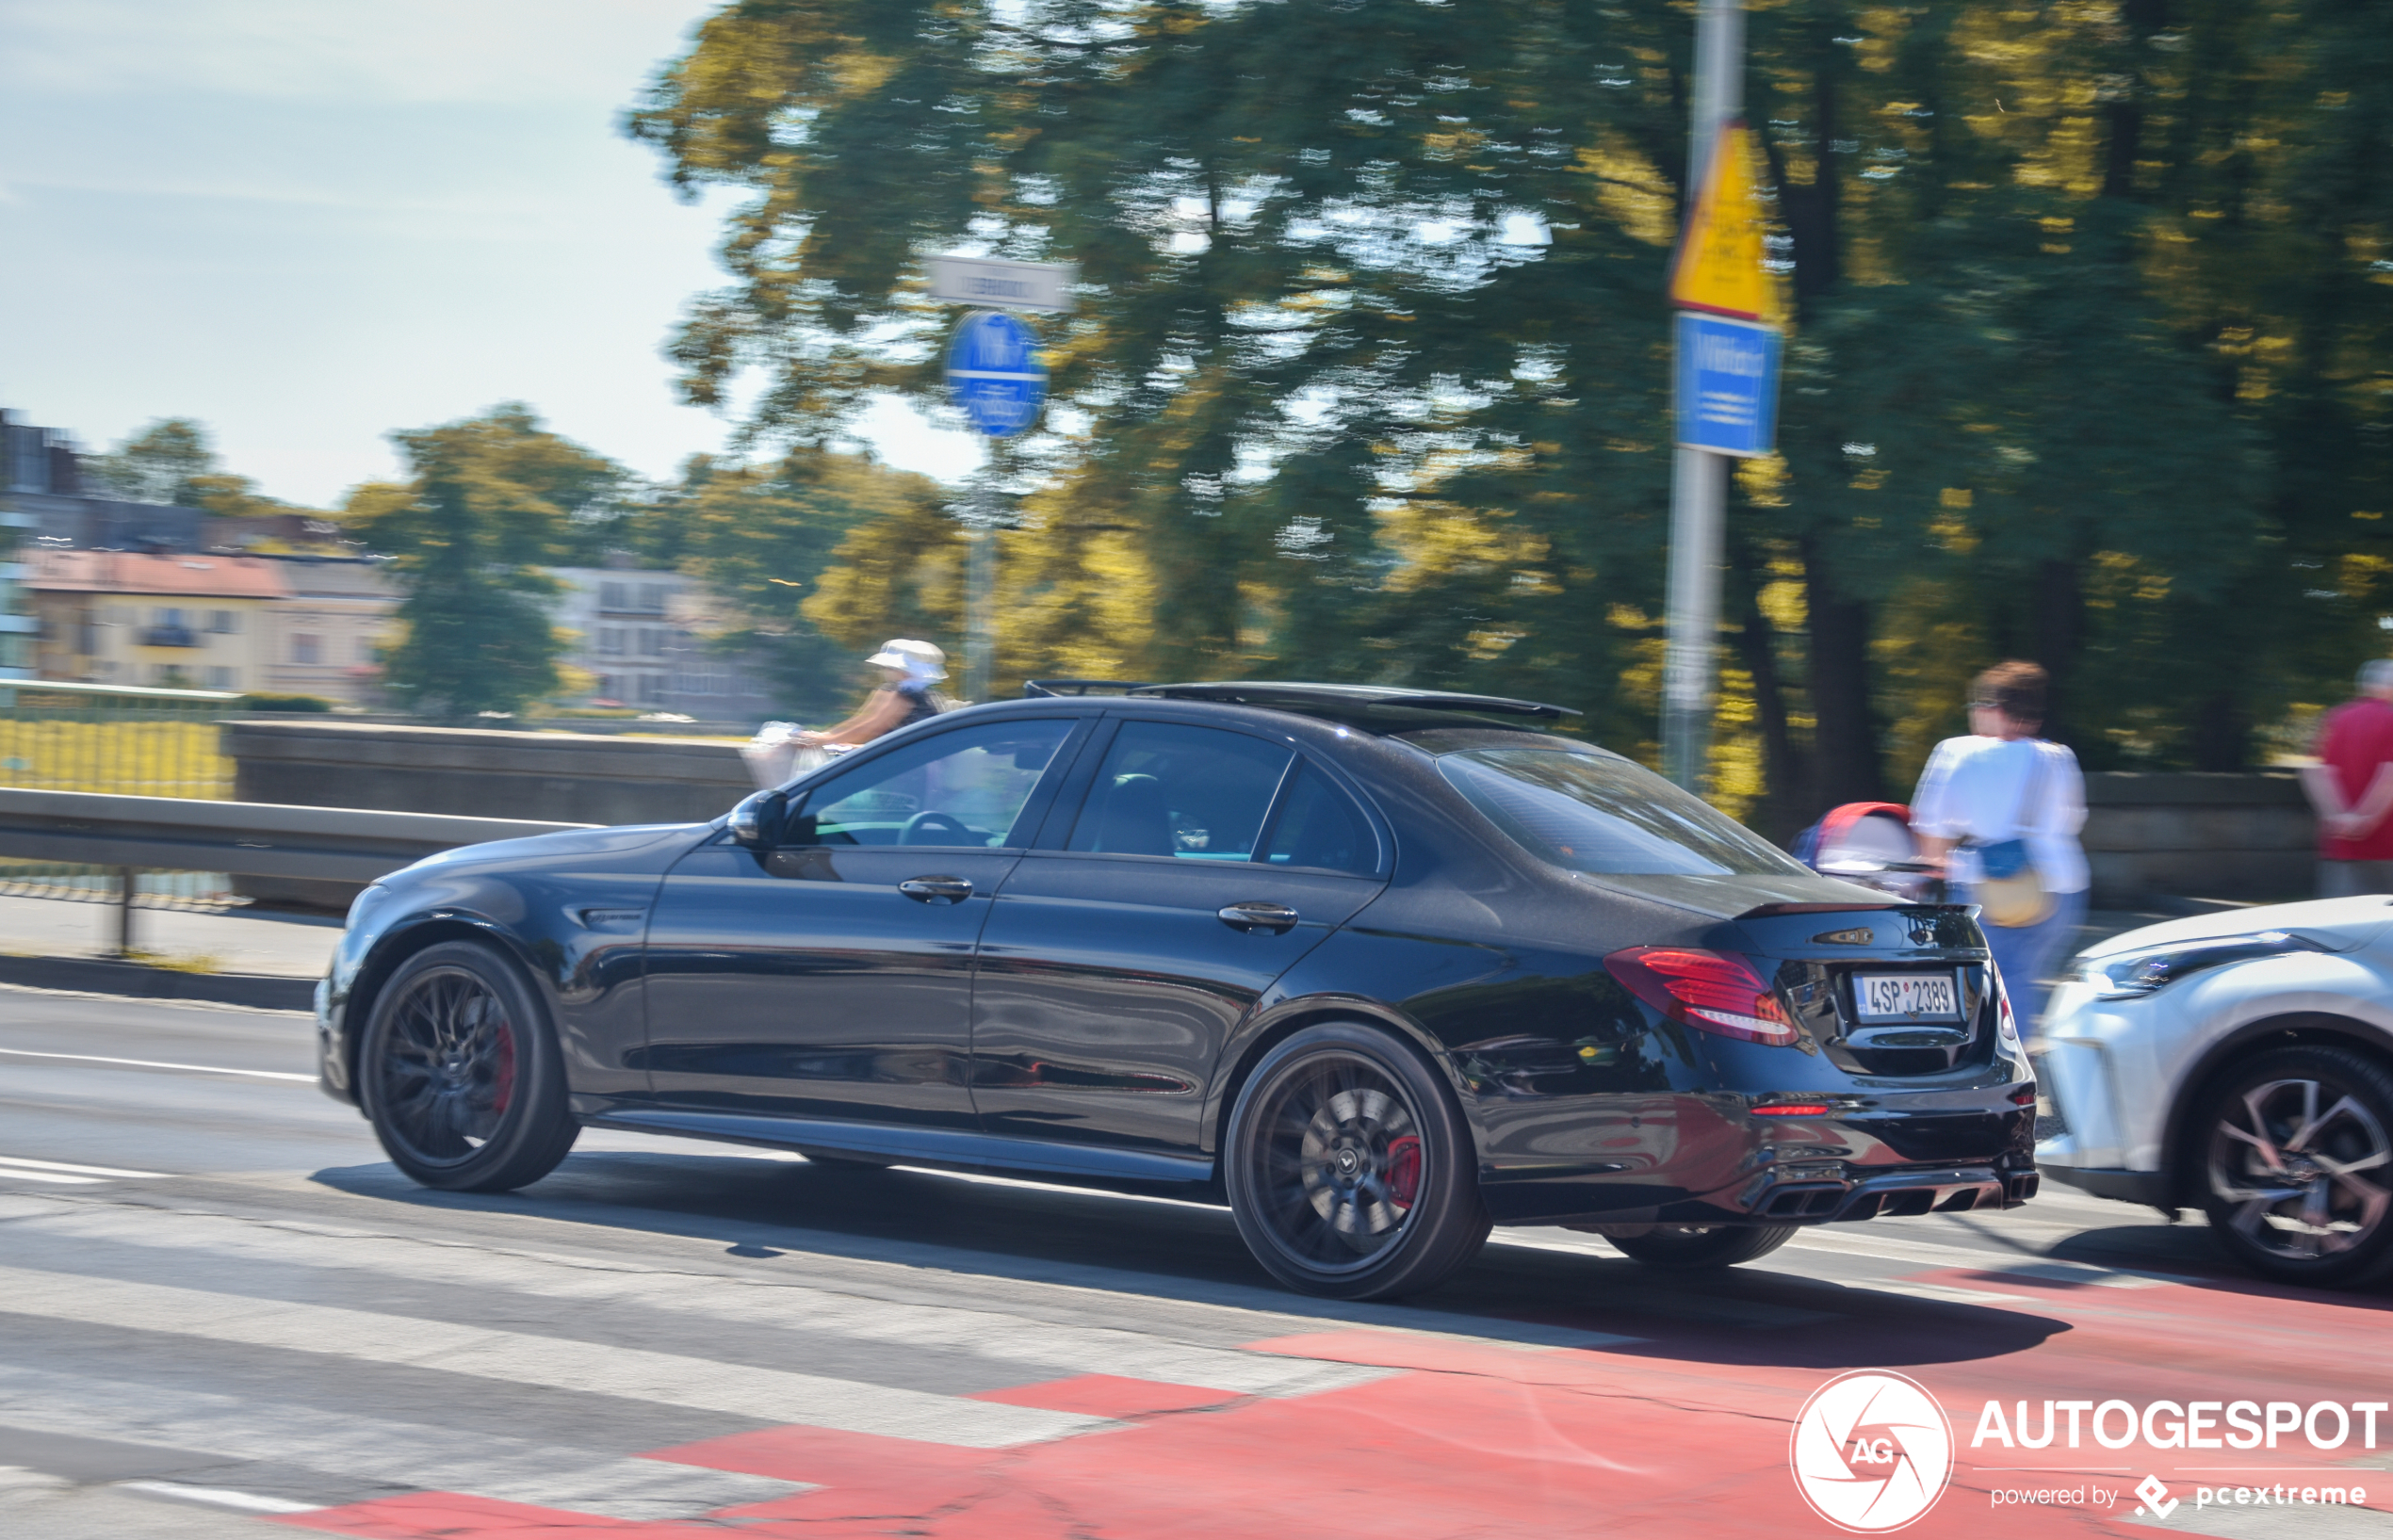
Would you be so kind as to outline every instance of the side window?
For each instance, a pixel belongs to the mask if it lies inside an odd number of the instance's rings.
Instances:
[[[1362,811],[1318,770],[1308,765],[1299,765],[1262,857],[1267,863],[1367,873],[1376,870],[1378,863],[1377,841]]]
[[[871,761],[810,791],[780,840],[784,846],[928,846],[990,848],[1018,843],[1015,826],[1034,787],[1072,729],[1071,719],[1017,720],[943,734]]]
[[[1121,725],[1094,781],[1067,848],[1077,851],[1171,856],[1190,860],[1251,861],[1264,819],[1294,754],[1244,734],[1173,723],[1130,721]]]

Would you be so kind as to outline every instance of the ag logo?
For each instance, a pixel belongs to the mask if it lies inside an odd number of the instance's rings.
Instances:
[[[1794,1426],[1790,1458],[1799,1489],[1812,1508],[1831,1524],[1853,1532],[1875,1533],[1901,1529],[1928,1512],[1942,1494],[1952,1469],[1952,1435],[1943,1410],[1924,1387],[1900,1374],[1864,1370],[1842,1375],[1824,1386],[1806,1402]]]

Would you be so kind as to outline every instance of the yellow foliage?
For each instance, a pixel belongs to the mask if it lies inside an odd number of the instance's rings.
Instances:
[[[1550,580],[1538,567],[1549,556],[1549,545],[1541,535],[1511,526],[1508,510],[1465,508],[1439,499],[1396,499],[1376,511],[1382,541],[1399,559],[1387,583],[1393,592],[1411,592],[1462,573],[1508,568],[1540,584]]]
[[[213,721],[131,721],[88,722],[0,718],[0,785],[37,789],[222,800],[232,797],[235,765],[219,752],[219,729]]]
[[[1594,180],[1594,201],[1630,237],[1665,250],[1674,245],[1677,237],[1677,190],[1642,153],[1630,146],[1624,137],[1609,132],[1600,135],[1595,145],[1579,149],[1575,164]]]

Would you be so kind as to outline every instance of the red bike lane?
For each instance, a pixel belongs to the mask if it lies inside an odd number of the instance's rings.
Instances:
[[[1332,1330],[1247,1343],[1248,1349],[1388,1370],[1370,1383],[1285,1399],[1091,1375],[985,1393],[981,1399],[1115,1418],[1117,1427],[1050,1442],[985,1451],[791,1425],[651,1451],[651,1458],[809,1483],[813,1490],[693,1522],[640,1524],[432,1492],[294,1516],[280,1522],[378,1540],[517,1535],[659,1540],[737,1532],[765,1540],[917,1536],[944,1540],[1443,1540],[1595,1534],[1709,1537],[1839,1533],[1805,1502],[1790,1465],[1790,1434],[1808,1398],[1840,1372],[1877,1368],[1910,1376],[1938,1400],[1949,1423],[1953,1469],[1939,1499],[1901,1532],[1925,1537],[2206,1533],[2222,1491],[2283,1486],[2294,1499],[2267,1505],[2297,1520],[2301,1486],[2363,1489],[2369,1508],[2393,1512],[2393,1412],[2379,1415],[2371,1451],[2352,1406],[2393,1399],[2393,1342],[2383,1295],[2313,1295],[2225,1280],[2166,1281],[2112,1273],[2094,1283],[2021,1273],[1938,1271],[1906,1280],[1937,1299],[1849,1287],[1843,1311],[1807,1324],[1722,1329],[1594,1309],[1540,1323],[1611,1335],[1601,1348],[1537,1348],[1376,1329]],[[2045,1401],[2129,1404],[2215,1402],[2337,1403],[2351,1423],[2340,1448],[2317,1450],[2302,1431],[2281,1431],[2274,1449],[2102,1448],[2087,1429],[2078,1446],[2019,1447],[2018,1411],[2041,1423]],[[2161,1484],[2149,1514],[2134,1489],[2149,1476]],[[2012,1447],[1980,1424],[1993,1402]],[[2035,1503],[1995,1498],[2037,1492],[2063,1500]],[[2163,1440],[2174,1423],[2164,1406],[2153,1424]],[[1882,1479],[1865,1461],[1851,1467],[1857,1481]]]

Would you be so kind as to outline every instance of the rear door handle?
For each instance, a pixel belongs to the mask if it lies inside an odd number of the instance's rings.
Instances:
[[[1269,901],[1247,901],[1223,907],[1216,913],[1219,920],[1234,929],[1247,932],[1260,929],[1281,934],[1295,926],[1301,918],[1296,911],[1285,905]]]
[[[952,904],[962,902],[972,895],[973,885],[969,880],[949,876],[927,876],[903,881],[898,885],[898,891],[910,898],[924,902],[939,901]]]

